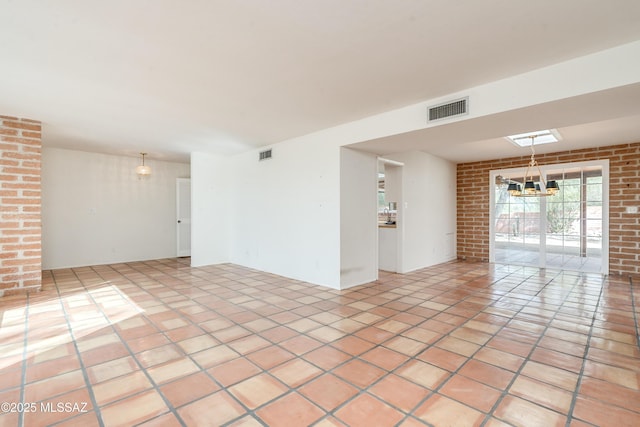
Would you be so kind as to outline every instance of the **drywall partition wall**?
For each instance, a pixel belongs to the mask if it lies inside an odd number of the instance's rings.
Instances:
[[[275,144],[272,159],[258,163],[258,149],[229,158],[230,170],[230,205],[232,222],[229,246],[231,262],[326,286],[340,288],[340,145],[356,149],[355,144],[366,142],[369,150],[387,153],[388,145],[383,149],[370,142],[378,140],[384,145],[383,137],[437,127],[450,121],[426,122],[426,107],[466,96],[470,98],[469,114],[458,120],[462,122],[511,110],[619,88],[640,83],[640,42],[635,42],[554,65],[375,115]],[[426,247],[415,239],[405,245],[416,258],[405,258],[404,270],[419,268],[437,260],[449,252],[453,229],[446,229],[444,242],[434,239],[426,240],[429,245],[442,244],[446,246]],[[465,133],[465,139],[454,141],[460,143],[495,137],[496,130],[491,126],[477,126],[473,133]],[[433,200],[428,207],[434,211],[440,210],[454,221],[455,209]],[[430,181],[422,190],[422,197],[428,200],[436,185],[449,183]],[[409,150],[408,145],[401,141],[393,145],[394,153]],[[437,215],[430,230],[436,230],[442,218]],[[408,220],[415,224],[424,224],[428,219]],[[421,236],[429,234],[422,228]],[[416,225],[418,231],[425,225]],[[405,229],[405,236],[412,232]],[[413,205],[409,201],[409,212]]]
[[[402,235],[400,251],[402,255],[398,271],[404,273],[455,259],[456,201],[456,166],[450,162],[424,152],[415,151],[385,156],[390,159],[402,162],[402,200],[399,206]]]
[[[378,166],[377,156],[346,148],[340,148],[340,271],[341,289],[347,288],[376,280],[378,275],[377,241],[378,237],[377,214],[377,172]]]
[[[191,154],[191,193],[192,197],[191,208],[192,217],[191,222],[191,266],[201,266],[229,262],[229,237],[231,232],[230,199],[233,183],[229,175],[229,159],[214,154],[195,152]]]
[[[309,137],[305,141],[280,143],[272,147],[272,158],[260,161],[258,149],[229,158],[231,175],[227,181],[232,185],[231,202],[233,223],[231,245],[231,262],[280,275],[338,289],[340,285],[339,184],[339,147],[329,140]]]
[[[179,177],[189,177],[189,164],[155,161],[152,154],[145,162],[153,169],[150,177],[140,178],[135,174],[135,168],[140,162],[139,158],[101,154],[54,148],[44,148],[42,155],[43,258],[43,268],[47,269],[164,258],[176,256],[176,205],[175,180]]]

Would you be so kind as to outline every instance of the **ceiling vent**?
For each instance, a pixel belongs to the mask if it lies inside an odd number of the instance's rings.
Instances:
[[[451,117],[468,114],[468,97],[466,97],[461,99],[450,102],[444,104],[440,104],[435,106],[429,107],[428,112],[428,120],[429,122]]]
[[[273,158],[272,157],[272,149],[267,149],[269,150],[261,151],[259,154],[259,161],[260,161]]]

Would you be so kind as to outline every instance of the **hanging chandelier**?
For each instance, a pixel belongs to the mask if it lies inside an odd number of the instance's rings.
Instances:
[[[145,165],[145,157],[148,153],[140,153],[142,157],[142,164],[136,167],[136,173],[140,176],[147,176],[151,174],[151,169],[149,166]]]
[[[520,183],[514,182],[509,183],[508,188],[509,194],[516,197],[540,197],[551,196],[557,194],[559,190],[559,186],[556,180],[552,180],[545,182],[543,175],[537,162],[535,159],[535,152],[534,148],[535,138],[539,135],[531,135],[531,158],[523,176],[524,189]],[[537,168],[540,181],[535,183],[533,174]]]

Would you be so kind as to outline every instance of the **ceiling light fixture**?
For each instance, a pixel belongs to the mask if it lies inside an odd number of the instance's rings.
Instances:
[[[136,173],[140,176],[147,176],[151,174],[151,169],[149,166],[145,165],[145,157],[148,153],[140,153],[142,157],[142,164],[136,167]]]
[[[535,159],[535,152],[534,148],[535,142],[535,138],[541,135],[530,135],[527,137],[531,139],[531,158],[524,175],[522,182],[524,182],[524,188],[522,188],[522,184],[517,182],[511,182],[508,186],[508,191],[512,196],[519,197],[542,197],[555,195],[559,190],[559,186],[556,180],[550,180],[549,182],[545,182],[543,175],[537,162]],[[535,168],[537,169],[540,182],[535,182],[533,174]]]

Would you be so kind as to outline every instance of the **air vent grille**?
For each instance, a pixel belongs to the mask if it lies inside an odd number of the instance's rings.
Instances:
[[[267,149],[269,150],[261,151],[259,154],[259,161],[260,161],[273,158],[272,157],[272,149]]]
[[[428,109],[428,121],[433,121],[455,116],[463,115],[468,113],[468,97],[451,102],[434,106]]]

